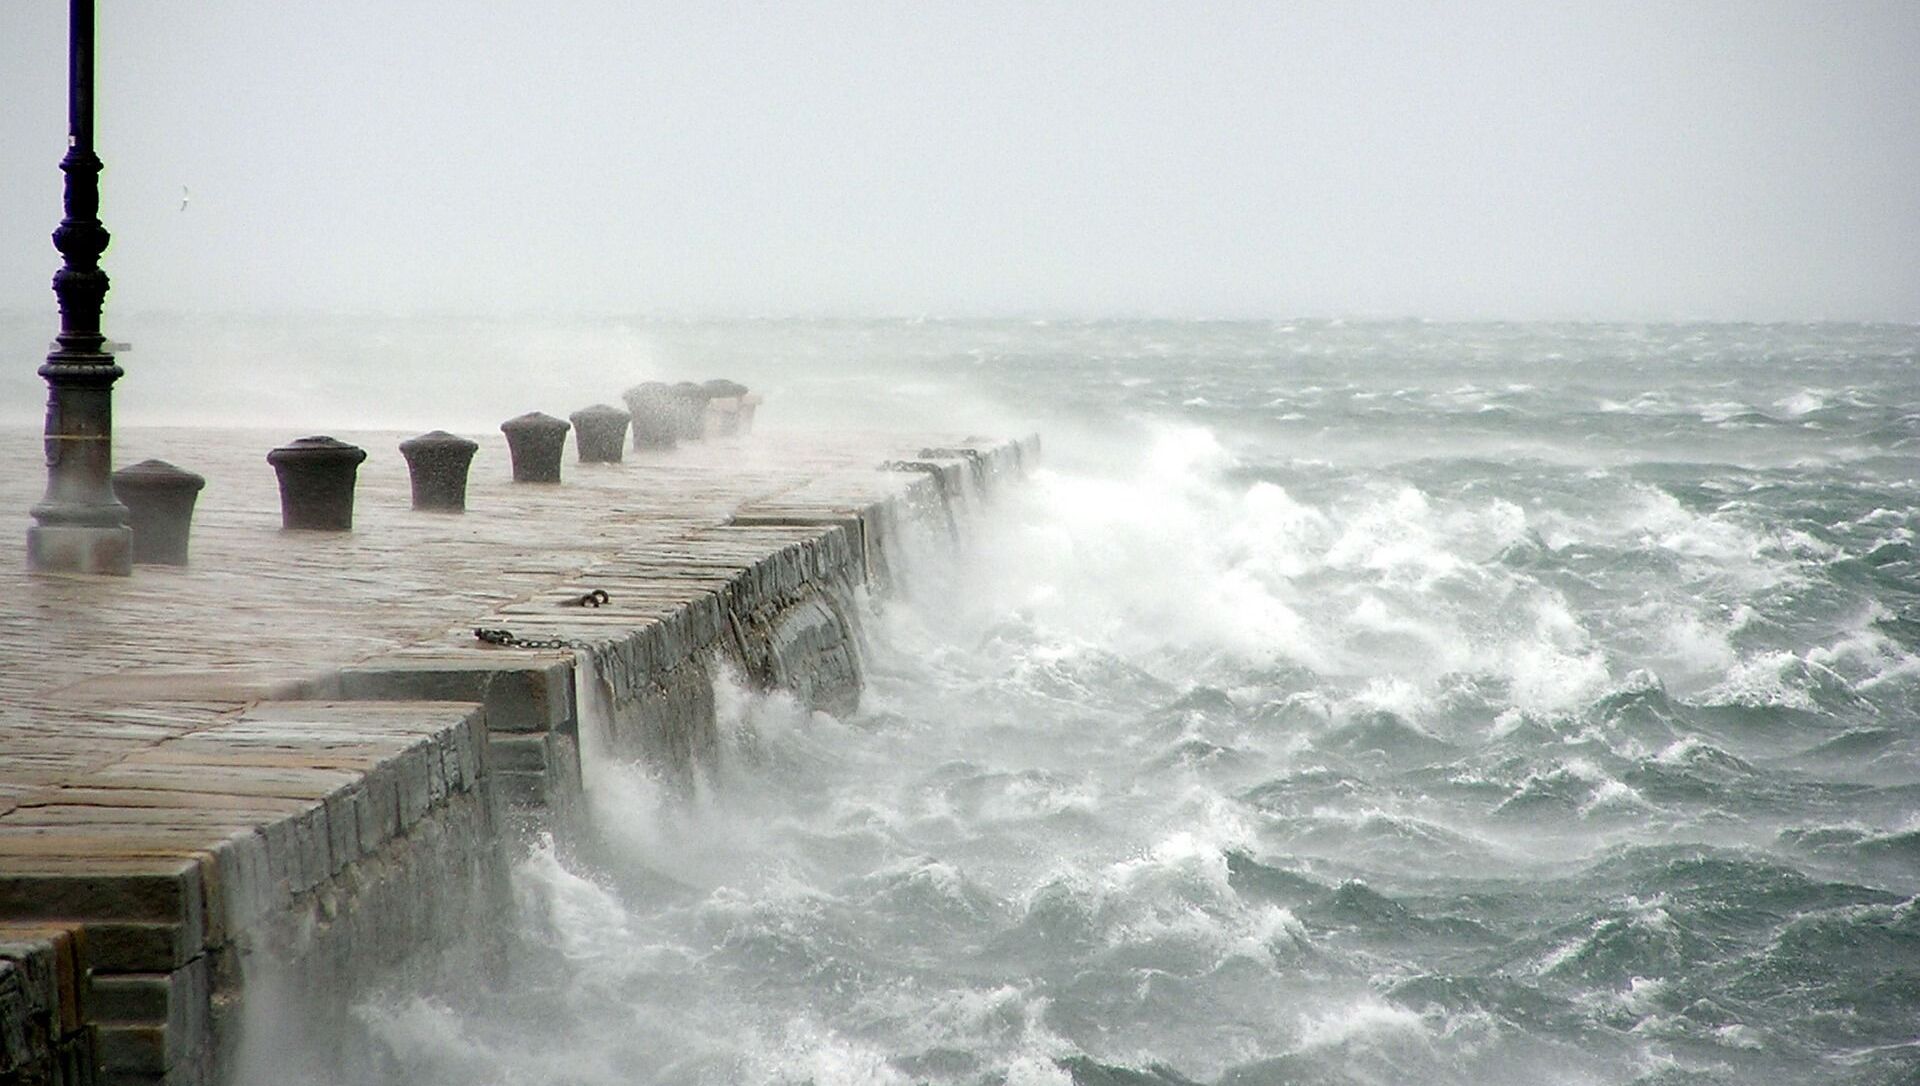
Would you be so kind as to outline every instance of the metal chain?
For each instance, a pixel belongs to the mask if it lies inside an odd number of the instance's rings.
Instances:
[[[572,639],[556,638],[522,638],[505,629],[476,628],[473,635],[482,642],[503,647],[531,649],[585,649],[591,646],[586,642]]]
[[[505,629],[489,628],[475,628],[474,635],[477,639],[488,644],[504,647],[530,649],[586,649],[591,647],[588,642],[563,638],[526,638],[520,637]],[[612,597],[604,590],[595,588],[580,596],[565,601],[567,605],[596,608],[607,605]]]

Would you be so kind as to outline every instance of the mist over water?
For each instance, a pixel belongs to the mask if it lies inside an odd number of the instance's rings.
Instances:
[[[607,841],[589,856],[539,846],[514,876],[528,952],[505,985],[395,993],[362,1007],[369,1046],[389,1081],[415,1083],[1909,1083],[1920,1077],[1920,331],[1911,326],[756,322],[414,330],[378,351],[350,335],[305,409],[358,410],[339,390],[426,341],[463,380],[443,405],[485,423],[536,405],[558,414],[653,375],[733,376],[767,390],[770,424],[1045,432],[1048,462],[1030,484],[977,511],[959,545],[917,540],[902,595],[876,605],[863,709],[842,721],[726,686],[723,753],[690,797],[625,764],[591,767],[591,801]],[[489,344],[549,344],[517,392],[584,390],[555,405],[514,402]]]

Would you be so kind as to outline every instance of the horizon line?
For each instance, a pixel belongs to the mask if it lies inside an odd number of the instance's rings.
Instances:
[[[1367,312],[1304,312],[1288,314],[1178,314],[1143,312],[1086,313],[1057,311],[1007,312],[833,312],[819,311],[753,312],[733,311],[528,309],[490,312],[469,308],[445,308],[291,307],[282,309],[143,306],[123,309],[117,315],[136,318],[169,317],[252,319],[430,319],[496,322],[543,320],[677,324],[875,323],[888,324],[968,324],[1011,323],[1085,325],[1133,323],[1215,324],[1354,324],[1663,326],[1734,325],[1781,326],[1839,325],[1920,327],[1920,318],[1846,316],[1734,317],[1717,315],[1606,316],[1550,315],[1512,316],[1445,316]],[[15,318],[44,316],[57,326],[58,306],[0,305],[0,313]]]

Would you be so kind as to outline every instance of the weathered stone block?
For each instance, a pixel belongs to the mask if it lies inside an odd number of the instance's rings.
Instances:
[[[496,773],[545,773],[549,770],[551,753],[550,736],[541,735],[496,736],[490,743]]]
[[[0,1083],[45,1081],[55,1069],[55,1061],[63,1038],[78,1028],[76,1005],[80,972],[72,964],[71,942],[58,932],[0,931]]]
[[[216,911],[209,915],[210,930],[218,924],[225,932],[246,929],[253,919],[267,912],[281,899],[271,875],[266,836],[259,829],[232,836],[217,852],[219,894],[224,903],[224,917]]]
[[[399,783],[400,809],[400,827],[403,831],[413,826],[429,811],[433,803],[433,781],[437,774],[429,764],[424,750],[416,748],[409,751],[396,761]]]
[[[549,794],[563,793],[576,798],[583,792],[583,785],[578,742],[573,736],[553,735],[550,739],[548,759]]]
[[[359,833],[357,801],[363,789],[363,784],[355,783],[328,796],[325,801],[329,856],[331,860],[330,875],[339,873],[347,864],[359,858],[363,853]]]
[[[544,773],[536,773],[500,770],[495,777],[500,801],[509,811],[518,812],[545,808],[547,804],[547,781]]]
[[[102,1024],[164,1026],[169,1065],[188,1052],[204,1048],[211,1042],[211,985],[207,960],[202,957],[169,972],[95,974],[92,979],[91,1006],[95,1022]]]
[[[94,971],[121,972],[170,971],[201,954],[205,943],[179,924],[129,921],[95,921],[86,924],[86,967]]]
[[[487,738],[494,730],[489,720],[484,727],[476,727],[470,721],[456,729],[454,751],[460,776],[467,787],[471,788],[479,782],[489,767],[489,760],[487,756]]]
[[[449,793],[443,744],[437,735],[418,748],[418,755],[425,767],[429,807],[443,804]]]
[[[343,697],[356,700],[432,701],[474,702],[484,706],[489,731],[573,731],[576,725],[571,661],[548,659],[483,658],[470,656],[434,658],[390,657],[341,669],[340,684]]]
[[[109,1082],[119,1082],[122,1075],[133,1074],[164,1076],[169,1067],[167,1029],[160,1024],[104,1024],[96,1027],[96,1044],[100,1062]]]
[[[265,839],[268,862],[268,873],[270,881],[285,888],[289,892],[293,891],[298,875],[298,850],[293,822],[290,818],[277,820],[262,827],[262,835]]]
[[[400,775],[397,765],[390,761],[377,766],[363,779],[361,792],[355,801],[355,813],[360,838],[368,852],[398,834],[400,827]]]
[[[326,806],[323,802],[316,804],[307,811],[292,818],[299,853],[293,886],[297,892],[311,888],[330,876],[333,870]]]
[[[194,936],[204,932],[202,858],[195,856],[68,860],[51,857],[41,863],[37,872],[27,858],[14,858],[12,871],[0,873],[0,915],[12,919],[68,918],[172,921],[184,925]]]

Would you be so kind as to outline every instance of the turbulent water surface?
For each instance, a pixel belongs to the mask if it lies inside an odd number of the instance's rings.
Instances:
[[[974,516],[958,553],[924,545],[901,598],[877,605],[864,708],[844,721],[726,690],[727,753],[688,799],[633,767],[601,766],[592,801],[610,840],[592,859],[539,850],[515,874],[526,936],[547,951],[503,989],[402,993],[363,1009],[392,1081],[414,1083],[1909,1083],[1920,1081],[1920,501],[1920,331],[1910,326],[939,324],[682,326],[605,333],[697,371],[734,371],[833,424],[881,416],[988,430],[1016,418],[1046,431],[1050,459],[1031,484]]]

